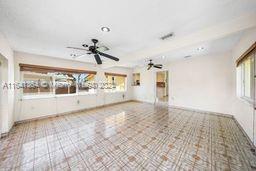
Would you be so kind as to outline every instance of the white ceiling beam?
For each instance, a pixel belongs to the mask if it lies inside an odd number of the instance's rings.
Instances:
[[[142,60],[146,58],[153,57],[169,52],[170,52],[197,44],[209,41],[220,39],[235,33],[251,28],[256,27],[256,13],[251,13],[253,14],[248,14],[227,22],[207,28],[191,34],[189,35],[185,35],[181,37],[174,37],[170,40],[162,43],[158,46],[150,48],[143,49],[139,51],[122,56],[119,58],[121,59],[119,63],[113,63],[115,62],[107,63],[109,64],[104,67],[123,66],[127,63],[131,63],[137,61]]]

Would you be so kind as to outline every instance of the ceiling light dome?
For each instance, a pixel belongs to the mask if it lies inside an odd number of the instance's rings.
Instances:
[[[110,30],[111,29],[107,27],[103,27],[100,29],[104,32],[109,32]]]

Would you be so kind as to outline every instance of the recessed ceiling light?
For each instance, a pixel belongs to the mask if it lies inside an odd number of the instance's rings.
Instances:
[[[162,59],[165,59],[165,56],[162,56]]]
[[[204,50],[204,47],[198,47],[197,50],[200,51]]]
[[[109,32],[110,30],[111,29],[107,27],[103,27],[100,29],[104,32]]]

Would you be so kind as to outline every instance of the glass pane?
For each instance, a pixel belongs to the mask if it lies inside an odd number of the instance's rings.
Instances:
[[[82,73],[84,74],[79,74],[77,77],[79,88],[78,86],[79,92],[91,92],[91,93],[95,92],[95,90],[93,86],[95,78],[95,76],[96,75],[92,74]]]
[[[55,76],[55,83],[56,85],[55,94],[72,94],[76,93],[76,79],[75,74],[58,73],[56,73]]]
[[[27,95],[47,94],[49,94],[53,92],[52,83],[52,78],[50,75],[46,74],[31,73],[27,74],[27,72],[24,76],[23,80],[24,82],[24,86],[23,93]]]
[[[247,58],[249,59],[245,60],[244,65],[244,96],[249,97],[251,97],[251,58]]]
[[[115,77],[113,76],[107,75],[106,78],[107,84],[105,87],[104,85],[105,91],[114,91],[115,89]]]
[[[108,90],[107,88],[105,91],[125,91],[126,83],[125,84],[126,80],[126,77],[118,76],[112,76],[110,75],[106,76],[106,77],[108,85],[109,86],[112,88]]]
[[[116,84],[116,90],[119,91],[125,91],[125,81],[126,77],[116,76],[115,82]]]

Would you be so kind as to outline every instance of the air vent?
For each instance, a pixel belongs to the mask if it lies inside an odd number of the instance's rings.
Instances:
[[[159,38],[162,40],[165,40],[171,37],[173,37],[174,33],[173,32],[168,34],[167,34]]]

